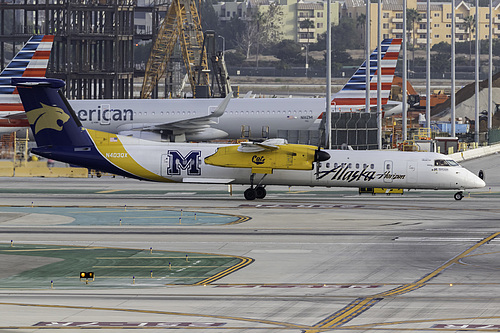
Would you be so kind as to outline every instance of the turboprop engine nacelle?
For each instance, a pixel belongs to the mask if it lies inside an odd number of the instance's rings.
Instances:
[[[253,173],[258,173],[271,174],[273,169],[306,170],[312,170],[314,162],[325,161],[331,157],[327,152],[320,150],[313,146],[292,144],[287,144],[285,140],[279,141],[283,144],[276,144],[276,139],[265,141],[261,143],[243,143],[240,145],[221,147],[212,155],[205,158],[205,163],[212,165],[224,167],[243,168],[251,168]]]

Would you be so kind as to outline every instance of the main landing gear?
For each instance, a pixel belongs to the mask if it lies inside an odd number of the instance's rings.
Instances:
[[[463,192],[461,191],[458,192],[454,194],[454,199],[457,200],[461,200],[463,197]]]
[[[263,199],[266,195],[267,193],[265,187],[260,185],[264,178],[265,178],[267,174],[264,174],[263,176],[260,180],[256,187],[255,188],[253,184],[255,174],[252,173],[250,177],[250,182],[251,186],[246,191],[245,189],[244,196],[246,200],[248,200]]]

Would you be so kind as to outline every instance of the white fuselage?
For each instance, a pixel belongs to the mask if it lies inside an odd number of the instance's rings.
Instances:
[[[173,130],[181,133],[186,132],[186,140],[196,140],[252,138],[271,138],[283,135],[280,131],[309,130],[318,130],[321,120],[320,116],[326,109],[326,102],[324,98],[233,98],[229,103],[224,114],[216,118],[208,125],[196,127],[194,123],[186,126],[180,125]],[[159,124],[169,124],[188,119],[211,115],[223,99],[187,99],[143,100],[133,99],[131,100],[71,100],[70,103],[83,126],[87,128],[121,134],[130,134],[134,131],[140,131]],[[365,106],[348,106],[332,105],[332,112],[356,112]],[[190,138],[189,132],[199,133],[201,131],[207,131],[205,136],[194,137]],[[394,107],[394,104],[387,104],[386,108]],[[211,129],[219,130],[214,134]]]
[[[435,160],[450,160],[445,155],[424,152],[374,151],[326,150],[330,155],[330,159],[320,163],[319,178],[316,173],[316,165],[311,171],[281,170],[276,169],[262,180],[261,185],[269,185],[353,187],[372,187],[418,189],[454,189],[459,190],[483,187],[484,182],[465,168],[458,165],[452,166],[435,166]],[[217,148],[224,145],[207,144],[173,143],[168,144],[151,142],[147,145],[143,140],[119,136],[120,140],[128,154],[127,158],[131,158],[145,169],[162,178],[155,180],[197,183],[250,184],[251,168],[234,168],[206,165],[204,159],[216,152]],[[107,159],[120,168],[126,168],[127,164],[123,157],[118,156]],[[255,179],[256,184],[260,178],[258,174]]]

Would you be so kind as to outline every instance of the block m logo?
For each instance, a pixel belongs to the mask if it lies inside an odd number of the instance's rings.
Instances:
[[[201,176],[201,151],[190,151],[185,157],[178,150],[169,150],[167,153],[167,158],[168,164],[166,172],[167,172],[167,175],[181,175],[181,170],[186,170],[189,176]]]

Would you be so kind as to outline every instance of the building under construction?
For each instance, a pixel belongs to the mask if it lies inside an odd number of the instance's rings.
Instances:
[[[2,0],[0,4],[0,66],[2,70],[6,65],[4,60],[13,58],[17,50],[34,34],[48,34],[55,35],[54,43],[46,76],[63,79],[66,83],[65,95],[71,99],[133,98],[134,61],[133,56],[134,38],[148,39],[152,37],[151,30],[147,36],[146,31],[134,31],[134,12],[136,8],[136,1],[130,0]],[[154,11],[158,7],[150,6],[148,11]],[[144,34],[137,37],[138,33]]]

